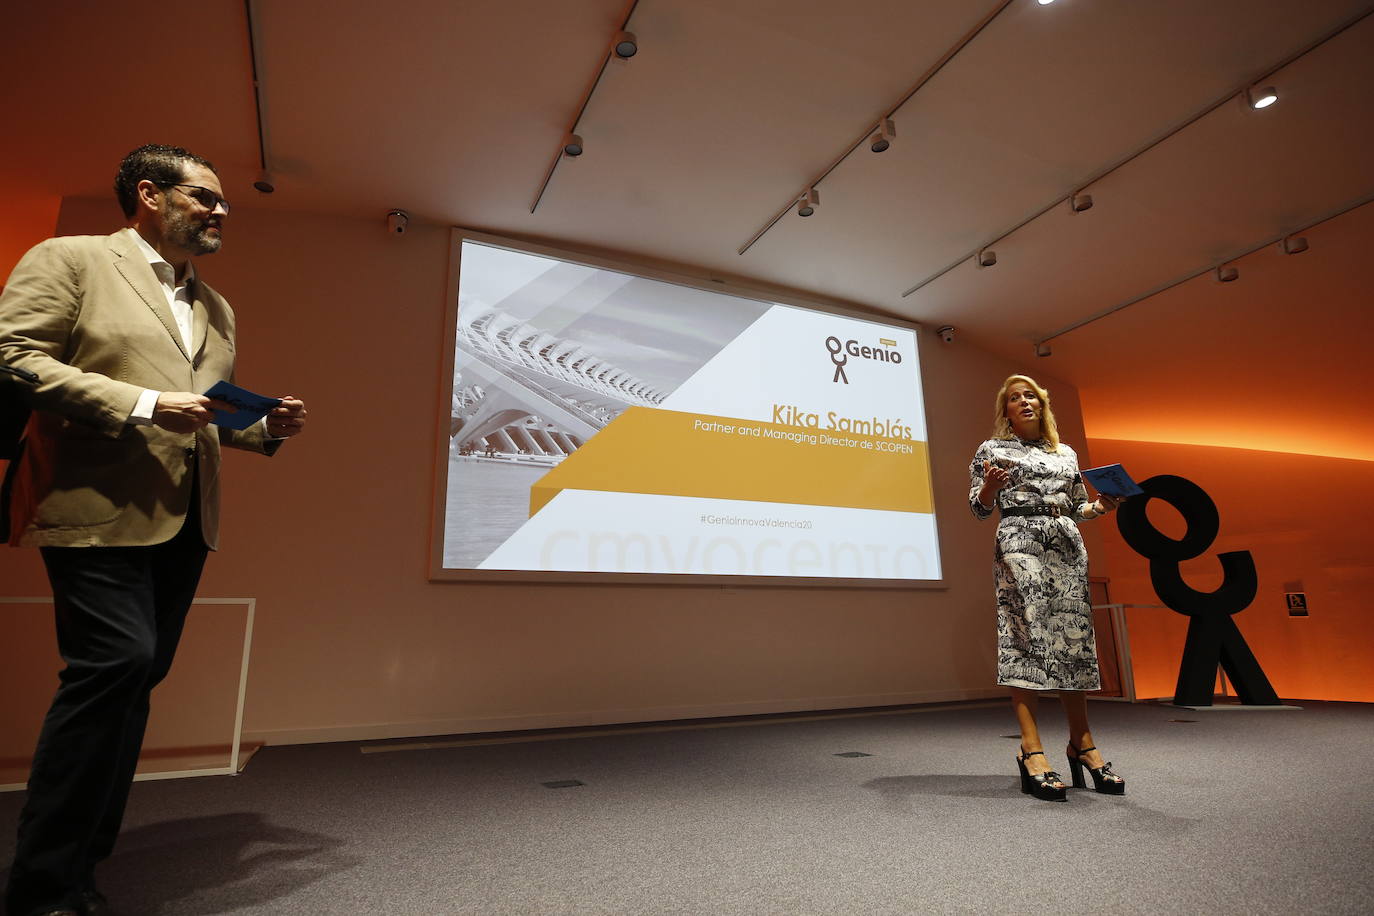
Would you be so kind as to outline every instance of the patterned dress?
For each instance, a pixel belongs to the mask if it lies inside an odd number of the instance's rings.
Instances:
[[[1049,505],[1060,507],[1064,515],[1001,517],[996,533],[995,578],[998,612],[998,684],[1040,690],[1096,690],[1100,685],[1087,578],[1087,556],[1077,525],[1089,503],[1074,450],[1061,442],[1057,453],[1045,452],[1046,440],[990,439],[980,445],[970,465],[970,507],[976,517],[986,519],[994,513],[977,500],[984,478],[985,459],[1010,471],[1010,483],[996,494],[997,507]]]

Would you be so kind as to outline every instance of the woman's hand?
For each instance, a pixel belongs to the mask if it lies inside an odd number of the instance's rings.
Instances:
[[[1010,481],[1010,472],[1002,466],[993,464],[988,460],[984,460],[984,467],[985,480],[984,488],[995,492],[1009,485]]]
[[[1116,509],[1121,501],[1101,493],[1095,502],[1094,508],[1097,515],[1104,515]]]
[[[983,465],[984,473],[984,483],[979,493],[978,499],[983,506],[990,508],[995,502],[995,497],[997,492],[1010,484],[1010,473],[1006,468],[994,464],[989,460],[985,460]]]

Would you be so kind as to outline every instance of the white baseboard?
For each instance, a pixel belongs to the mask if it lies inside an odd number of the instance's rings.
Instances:
[[[914,692],[910,693],[767,700],[725,704],[586,711],[483,718],[464,718],[271,730],[243,730],[243,740],[272,746],[441,736],[666,721],[893,706],[930,704],[1002,698],[1006,696],[1005,687]]]

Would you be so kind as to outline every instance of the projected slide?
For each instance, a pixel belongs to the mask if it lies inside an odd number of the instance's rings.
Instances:
[[[677,285],[464,240],[462,245],[442,551],[444,569],[932,580],[941,576],[914,330]]]

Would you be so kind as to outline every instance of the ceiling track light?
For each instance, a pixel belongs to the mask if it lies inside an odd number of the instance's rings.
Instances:
[[[1232,282],[1238,279],[1239,275],[1238,269],[1232,266],[1226,265],[1217,268],[1215,274],[1216,278],[1218,282],[1227,283]]]
[[[891,118],[884,118],[879,122],[876,132],[869,138],[870,150],[875,153],[885,152],[890,147],[892,139],[896,137],[895,124]]]
[[[615,58],[619,60],[627,60],[635,55],[638,50],[637,37],[631,32],[621,30],[616,35],[613,42],[613,53]]]
[[[1273,105],[1278,99],[1277,90],[1272,86],[1266,86],[1258,89],[1253,87],[1247,90],[1246,96],[1249,106],[1255,110],[1265,109]]]
[[[1035,355],[1038,357],[1048,357],[1052,355],[1052,350],[1050,345],[1046,342],[1042,341],[1035,345]]]
[[[252,185],[254,189],[264,194],[272,194],[275,190],[275,183],[269,170],[263,168],[258,174]]]
[[[914,85],[897,100],[883,109],[889,113],[898,112],[1005,12],[1019,5],[1010,0],[999,0],[961,36],[930,66],[918,77]],[[870,150],[877,133],[866,128],[841,151],[831,163],[808,179],[807,185],[813,187],[821,183],[854,153],[868,142]],[[737,255],[744,255],[795,208],[797,202],[794,198],[781,205],[757,231],[737,249]]]
[[[580,157],[584,151],[583,139],[576,132],[591,100],[611,63],[626,61],[638,53],[638,38],[626,29],[629,21],[629,16],[633,14],[636,0],[620,27],[614,34],[608,49],[604,51],[595,77],[583,95],[562,139],[558,150],[553,157],[528,209],[531,214],[535,213],[541,202],[560,163],[565,159]]]
[[[1279,244],[1279,248],[1282,253],[1291,255],[1306,252],[1309,248],[1309,244],[1307,238],[1300,236],[1290,236],[1281,240]]]
[[[818,190],[814,187],[809,189],[802,195],[798,199],[796,203],[797,207],[797,214],[804,218],[812,216],[820,203]]]
[[[1094,204],[1092,195],[1087,193],[1075,193],[1069,197],[1071,212],[1076,213],[1084,212],[1092,208]]]
[[[991,249],[980,249],[977,253],[977,264],[980,268],[984,268],[994,266],[997,262],[997,256],[995,251]]]
[[[1191,271],[1168,282],[1057,329],[1046,336],[1044,340],[1054,339],[1114,315],[1196,279],[1211,275],[1224,282],[1229,282],[1239,277],[1235,267],[1223,266],[1205,266]],[[1286,240],[1292,242],[1293,254],[1306,250],[1306,238],[1296,234],[1310,230],[1362,207],[1374,204],[1374,192],[1329,211],[1285,234],[1269,237],[1259,243],[1230,255],[1227,264],[1233,263],[1271,246],[1278,246],[1282,251]],[[1225,279],[1223,272],[1230,270],[1229,279]]]

